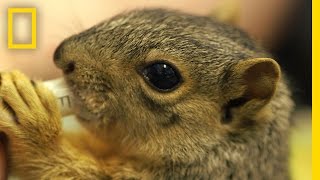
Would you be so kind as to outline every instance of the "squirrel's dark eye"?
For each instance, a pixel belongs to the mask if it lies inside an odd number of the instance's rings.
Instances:
[[[154,87],[159,90],[166,91],[172,90],[174,88],[180,83],[181,79],[181,77],[178,71],[173,67],[166,63],[160,62],[159,63],[155,63],[147,66],[143,69],[142,73],[145,79]]]

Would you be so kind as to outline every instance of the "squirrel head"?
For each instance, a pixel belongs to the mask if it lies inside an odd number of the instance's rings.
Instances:
[[[276,91],[280,76],[280,69],[277,63],[273,60],[243,32],[230,26],[206,17],[195,16],[175,11],[159,9],[127,11],[65,40],[56,50],[54,57],[56,65],[64,71],[65,77],[75,97],[78,110],[77,114],[87,126],[97,129],[100,136],[113,138],[130,146],[130,142],[141,142],[154,144],[154,151],[164,152],[171,150],[173,146],[180,147],[180,154],[191,151],[204,151],[204,146],[211,146],[227,133],[263,123],[264,118],[258,114],[262,114]]]

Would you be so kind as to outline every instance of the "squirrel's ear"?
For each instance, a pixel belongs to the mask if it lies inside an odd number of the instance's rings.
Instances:
[[[281,74],[279,65],[275,60],[267,58],[255,58],[253,59],[243,60],[229,68],[223,79],[222,87],[222,91],[224,95],[225,107],[226,113],[230,113],[226,116],[231,116],[231,110],[236,108],[240,110],[242,115],[252,115],[254,114],[269,102],[275,91]]]

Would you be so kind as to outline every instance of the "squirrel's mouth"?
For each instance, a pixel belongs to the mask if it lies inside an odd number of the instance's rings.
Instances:
[[[79,98],[74,95],[74,105],[73,103],[74,111],[75,115],[85,120],[91,121],[92,120],[100,119],[102,115],[100,114],[102,113],[96,113],[90,110],[86,104],[79,99],[81,98]]]
[[[76,115],[86,120],[93,120],[102,118],[106,111],[108,104],[107,102],[108,98],[106,90],[102,91],[98,91],[95,89],[99,89],[99,84],[95,84],[89,83],[85,85],[80,85],[71,80],[67,80],[70,89],[74,99],[73,104],[74,102],[74,111]]]

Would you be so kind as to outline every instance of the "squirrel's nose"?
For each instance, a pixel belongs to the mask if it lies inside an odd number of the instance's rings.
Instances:
[[[60,68],[65,74],[69,74],[73,72],[75,69],[75,64],[74,60],[71,59],[67,57],[66,52],[66,43],[64,42],[62,42],[56,49],[53,56],[54,62],[58,68]]]

